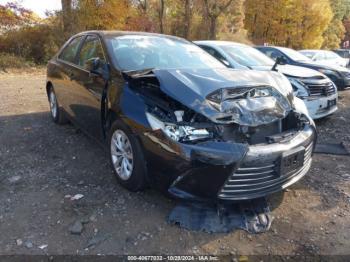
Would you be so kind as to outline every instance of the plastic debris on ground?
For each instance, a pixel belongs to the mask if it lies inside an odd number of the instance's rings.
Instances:
[[[232,204],[214,204],[194,202],[180,202],[171,212],[168,218],[168,223],[178,225],[186,229],[196,231],[202,231],[210,233],[227,233],[237,229],[242,229],[250,233],[262,233],[269,230],[273,219],[267,202],[265,198],[258,199]]]
[[[69,198],[71,199],[69,200],[75,201],[73,200],[78,200],[84,197],[85,196],[81,194],[77,194],[73,196],[67,195],[64,197]]]
[[[314,153],[328,154],[337,155],[350,155],[349,151],[346,149],[343,143],[317,143],[315,149]]]

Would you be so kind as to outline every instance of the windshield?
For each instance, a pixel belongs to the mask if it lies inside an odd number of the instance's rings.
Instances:
[[[300,53],[309,58],[312,59],[316,53],[311,51],[299,51]]]
[[[238,63],[245,66],[249,67],[258,66],[272,66],[274,63],[274,61],[259,51],[254,48],[247,46],[237,46],[224,45],[220,46],[228,55]]]
[[[288,48],[279,48],[280,52],[281,51],[286,55],[293,60],[298,61],[310,61],[310,59],[304,55],[292,49]]]
[[[112,58],[118,67],[123,71],[129,71],[149,69],[160,69],[205,68],[225,68],[225,66],[206,52],[192,43],[179,39],[172,39],[163,37],[153,36],[126,35],[128,36],[111,37],[107,39],[108,48],[112,51]]]

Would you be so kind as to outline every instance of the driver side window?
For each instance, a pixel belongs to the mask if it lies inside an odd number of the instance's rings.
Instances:
[[[101,45],[99,38],[96,36],[87,36],[87,37],[84,42],[79,55],[79,63],[78,61],[79,66],[84,67],[84,66],[86,62],[87,61],[92,58],[98,58],[103,62],[105,62],[105,58],[102,46]]]

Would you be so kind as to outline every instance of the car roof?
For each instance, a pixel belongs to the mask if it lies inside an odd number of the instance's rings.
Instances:
[[[316,53],[322,51],[326,51],[328,50],[323,50],[309,49],[305,49],[301,50],[298,51],[302,52],[309,52]]]
[[[277,46],[273,46],[271,45],[267,46],[259,45],[255,47],[260,48],[274,48],[280,50],[282,50],[286,48],[287,47]],[[289,47],[288,49],[290,49]]]
[[[79,33],[73,36],[77,36],[91,34],[96,34],[103,38],[107,37],[111,37],[128,36],[126,35],[135,36],[153,36],[158,37],[171,39],[185,41],[187,42],[187,40],[183,38],[178,37],[164,34],[152,33],[145,32],[129,31],[124,31],[106,30],[92,30],[88,31],[84,31]]]
[[[226,46],[230,45],[241,46],[248,46],[245,44],[229,41],[213,40],[200,40],[198,41],[194,41],[195,44],[203,44],[219,46]]]

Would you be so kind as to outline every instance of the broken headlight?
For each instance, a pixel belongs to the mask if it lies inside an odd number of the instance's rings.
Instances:
[[[294,94],[297,97],[302,98],[310,96],[310,92],[308,88],[304,83],[299,80],[294,78],[288,77],[288,79],[290,82],[293,88]]]
[[[147,118],[149,123],[153,130],[162,130],[165,134],[165,135],[173,140],[180,142],[193,141],[210,138],[212,137],[212,133],[207,130],[208,129],[200,128],[196,128],[189,126],[172,123],[167,123],[160,120],[156,117],[149,113],[146,113]]]

